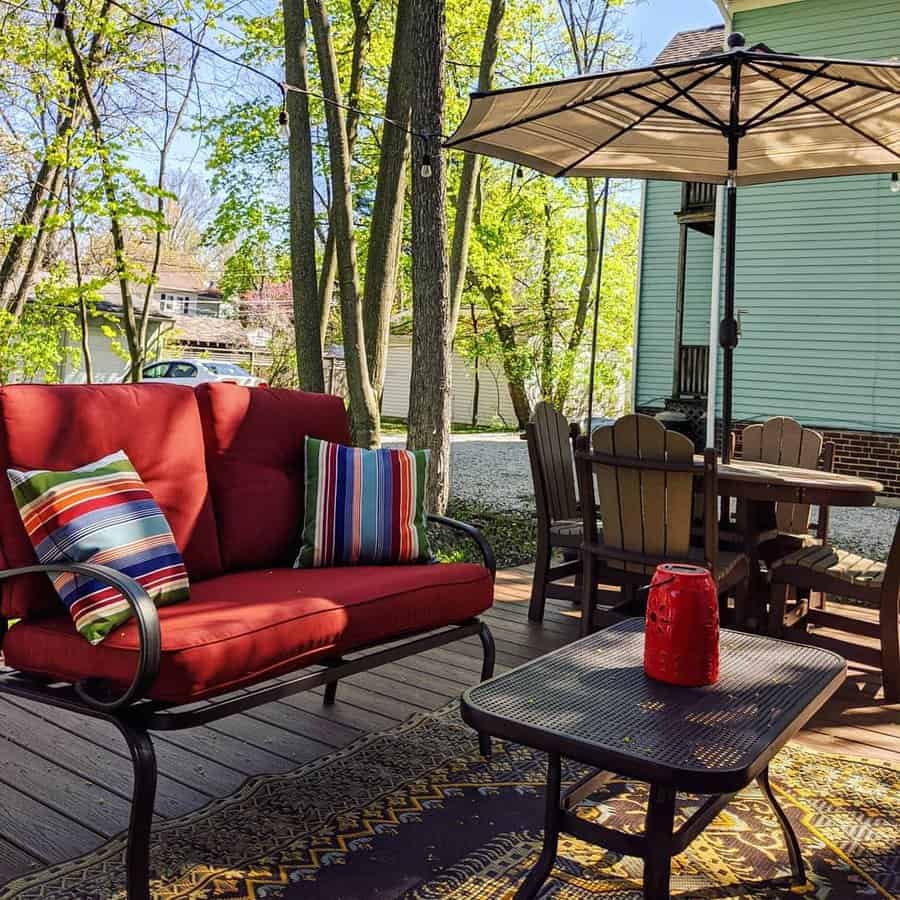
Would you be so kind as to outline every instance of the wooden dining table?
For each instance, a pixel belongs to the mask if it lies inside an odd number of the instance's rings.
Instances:
[[[884,488],[878,481],[838,473],[787,466],[757,461],[733,460],[717,465],[718,492],[721,497],[738,499],[737,525],[742,534],[742,543],[751,560],[750,615],[758,615],[764,610],[768,597],[768,586],[762,571],[758,548],[767,535],[777,533],[776,504],[780,502],[823,507],[865,507],[874,505]]]

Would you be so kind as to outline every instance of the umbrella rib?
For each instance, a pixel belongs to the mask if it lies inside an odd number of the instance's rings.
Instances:
[[[744,123],[742,127],[745,132],[752,128],[761,118],[786,99],[791,96],[791,90],[785,90],[781,96],[772,101],[760,110],[752,117],[748,121]],[[811,80],[823,74],[828,67],[828,63],[821,65],[816,71],[808,73],[806,77],[793,87],[797,89],[802,87]]]
[[[555,178],[564,177],[571,171],[576,168],[593,155],[611,144],[638,126],[655,113],[664,110],[675,111],[671,106],[674,101],[703,82],[714,76],[724,69],[726,64],[723,63],[710,72],[706,72],[686,86],[679,88],[678,92],[663,102],[649,100],[640,95],[637,95],[642,101],[651,104],[653,108],[644,113],[631,123],[618,131],[593,148],[581,157],[556,173]],[[633,95],[638,86],[626,89],[625,92]],[[695,118],[688,114],[684,114],[690,118]],[[702,123],[713,127],[709,123]]]
[[[717,117],[713,116],[712,121],[703,118],[687,111],[676,108],[669,103],[663,104],[657,104],[657,101],[646,97],[640,93],[635,88],[631,88],[626,92],[645,103],[657,105],[657,111],[664,111],[683,118],[706,127],[724,132],[727,131],[728,126],[721,122]],[[681,99],[681,97],[674,97],[673,99]],[[689,99],[686,95],[683,99]]]
[[[789,108],[760,120],[755,116],[752,120],[742,126],[743,131],[747,133],[753,128],[760,128],[770,123],[807,107],[811,104],[806,97],[804,100]],[[816,98],[820,102],[852,89],[851,85],[843,84]],[[790,96],[789,91],[784,96]]]
[[[860,87],[875,91],[900,95],[900,87],[893,87],[830,73],[826,76],[833,81],[839,81],[853,87]],[[772,68],[799,74],[809,74],[809,70],[798,66],[764,59],[754,62],[748,61],[747,65],[766,65]],[[900,71],[900,66],[894,66],[889,71]],[[828,65],[834,65],[838,61],[830,61]]]
[[[822,105],[817,101],[804,95],[787,85],[773,74],[757,68],[752,62],[747,64],[760,74],[782,87],[790,90],[802,99],[808,100],[810,104],[868,141],[886,151],[900,160],[900,153],[869,134],[857,126]]]
[[[691,95],[687,95],[685,98],[695,105],[702,113],[717,124],[720,128],[725,129],[729,126],[717,115],[713,112],[704,104]],[[662,78],[672,87],[678,89],[679,85],[671,78],[663,73],[660,73]]]
[[[663,76],[656,71],[654,77],[638,84],[619,88],[578,101],[568,103],[550,110],[532,114],[519,119],[473,133],[458,139],[451,139],[445,142],[444,146],[450,148],[460,143],[477,140],[511,128],[526,124],[564,112],[575,109],[619,95],[631,90],[655,85],[663,81]],[[688,71],[699,71],[710,68],[716,63],[706,63]],[[614,73],[607,76],[610,80],[621,73]],[[541,85],[537,85],[534,89],[540,89]]]

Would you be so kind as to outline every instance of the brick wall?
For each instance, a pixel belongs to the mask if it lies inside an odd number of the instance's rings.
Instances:
[[[885,496],[900,497],[900,434],[894,433],[817,429],[823,432],[825,440],[835,444],[835,471],[845,474],[874,479],[883,483],[885,488]],[[738,449],[736,455],[740,455],[740,430],[746,422],[734,428],[738,433]]]
[[[835,472],[878,480],[885,486],[885,497],[900,497],[900,433],[839,430],[815,428],[824,434],[825,440],[835,444]],[[740,434],[746,422],[733,426],[737,434],[736,457],[741,456],[741,445]],[[717,447],[721,450],[721,423],[717,422],[716,435]],[[637,411],[652,415],[660,409],[641,408]]]

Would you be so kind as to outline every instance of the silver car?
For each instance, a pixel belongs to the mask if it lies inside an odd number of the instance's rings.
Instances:
[[[157,381],[194,386],[202,383],[215,381],[236,383],[246,386],[265,386],[265,381],[252,375],[241,367],[231,362],[223,362],[209,359],[185,358],[186,359],[163,360],[145,366],[141,375],[145,381]]]

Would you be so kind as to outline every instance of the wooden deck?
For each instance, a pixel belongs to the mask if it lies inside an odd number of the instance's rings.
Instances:
[[[178,816],[231,793],[250,775],[286,771],[349,743],[365,732],[390,728],[413,713],[438,708],[479,679],[481,645],[473,639],[342,681],[335,707],[324,709],[320,691],[302,694],[200,729],[155,735],[160,774],[156,809],[160,817]],[[122,830],[127,823],[131,768],[124,744],[115,729],[58,711],[7,698],[0,704],[0,884],[25,872],[87,852]],[[800,736],[800,742],[827,751],[900,762],[900,706],[881,702],[873,648],[857,637],[855,646],[836,642],[837,635],[823,631],[809,639],[848,655],[851,670],[846,684]],[[531,625],[526,618],[531,571],[524,568],[499,573],[496,605],[486,617],[496,637],[498,670],[516,665],[576,638],[579,614],[568,604],[549,600],[544,625]]]

